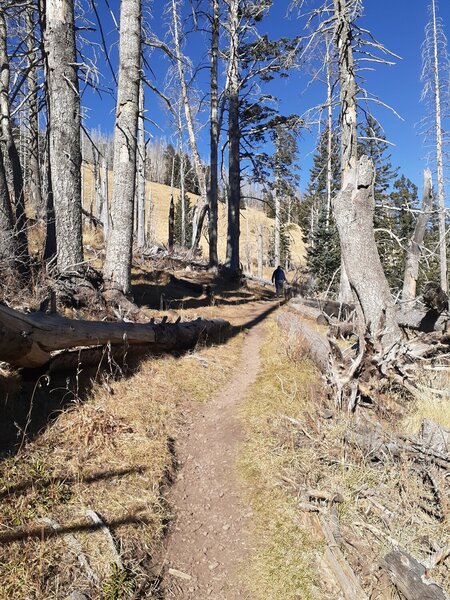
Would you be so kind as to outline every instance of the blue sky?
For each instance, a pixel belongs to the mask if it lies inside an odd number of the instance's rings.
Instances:
[[[383,102],[393,107],[403,117],[402,121],[386,109],[374,106],[375,115],[384,128],[388,140],[394,144],[391,150],[393,164],[400,167],[400,171],[421,187],[422,171],[427,165],[426,152],[417,125],[428,109],[420,100],[422,85],[420,81],[421,65],[421,47],[424,37],[424,28],[427,21],[429,0],[364,0],[365,14],[359,25],[370,30],[378,40],[391,50],[402,57],[394,66],[379,65],[374,72],[367,74],[367,88]],[[280,99],[279,107],[283,114],[302,113],[323,99],[325,92],[320,85],[307,86],[308,80],[301,72],[293,72],[289,78],[272,85]],[[301,33],[302,25],[295,14],[285,17],[289,2],[285,0],[275,0],[271,14],[261,25],[261,29],[273,38]],[[114,100],[103,95],[102,100],[88,92],[84,98],[84,104],[88,107],[86,123],[89,128],[99,127],[105,131],[112,131]],[[149,124],[149,134],[156,137],[164,136],[169,140],[171,135],[170,124],[161,102],[153,93],[148,91],[146,101],[148,117],[156,122],[163,131]],[[317,136],[317,130],[304,133],[300,142],[301,189],[307,185],[308,173]],[[162,86],[169,61],[158,51],[154,51],[149,59],[154,75],[149,75],[155,85]],[[153,0],[149,24],[158,35],[164,35],[164,0]],[[207,37],[197,33],[186,46],[185,51],[195,62],[205,54],[207,47]],[[97,2],[109,44],[114,44],[116,36],[106,3],[102,0]],[[450,1],[440,0],[438,8],[440,16],[443,20],[445,33],[450,37]],[[206,127],[200,143],[202,154],[207,159]],[[118,18],[119,0],[109,0],[109,4]],[[110,83],[111,76],[103,64],[104,83]],[[308,5],[315,6],[318,2],[309,0]],[[203,77],[208,75],[204,70]]]

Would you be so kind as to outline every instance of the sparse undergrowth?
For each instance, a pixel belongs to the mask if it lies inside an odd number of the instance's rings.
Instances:
[[[240,355],[241,336],[220,347],[204,348],[180,358],[164,357],[145,360],[133,376],[123,380],[96,382],[86,403],[75,402],[33,441],[26,443],[16,456],[3,460],[0,469],[0,579],[2,583],[0,598],[46,600],[66,598],[72,591],[85,592],[89,598],[109,600],[133,597],[152,598],[151,558],[161,539],[169,514],[163,498],[163,487],[169,481],[174,468],[173,441],[183,421],[183,408],[187,402],[204,401],[224,383]],[[114,545],[104,529],[92,523],[96,516],[93,510],[113,535]]]
[[[360,419],[370,415],[365,408],[355,417],[336,410],[328,403],[318,375],[310,363],[307,350],[300,340],[291,338],[273,324],[262,354],[261,373],[247,400],[243,415],[251,441],[242,450],[241,468],[254,511],[255,550],[245,576],[253,597],[259,600],[315,600],[344,598],[324,557],[323,521],[334,523],[333,529],[344,560],[352,567],[366,595],[372,599],[399,599],[382,565],[382,559],[393,548],[402,547],[421,561],[429,560],[447,545],[449,534],[449,505],[444,473],[429,468],[430,481],[408,457],[376,461],[360,448],[348,445],[346,437]],[[387,428],[405,430],[407,425],[415,430],[423,417],[438,419],[445,407],[440,400],[431,401],[424,396],[423,403],[406,405],[403,421],[396,415],[383,425]],[[444,563],[430,569],[430,575],[442,586],[448,585],[448,566]],[[433,492],[434,486],[439,492],[439,507]],[[322,492],[329,497],[319,497]]]

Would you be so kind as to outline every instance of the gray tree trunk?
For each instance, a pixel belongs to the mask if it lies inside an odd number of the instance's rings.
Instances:
[[[108,182],[108,170],[107,157],[103,155],[101,162],[101,208],[99,213],[99,217],[103,224],[103,235],[105,244],[106,244],[109,236],[110,222],[109,213],[108,190],[109,189]]]
[[[219,40],[219,4],[218,0],[212,0],[211,35],[211,68],[210,91],[211,95],[210,114],[210,175],[208,193],[209,217],[209,262],[210,266],[214,266],[218,265],[217,240],[218,236],[218,145],[219,141],[218,112],[218,62]]]
[[[228,217],[226,265],[233,273],[238,273],[240,266],[239,252],[241,191],[240,178],[240,138],[239,113],[239,0],[231,0],[229,4],[229,33],[230,37],[229,60],[229,117],[228,130],[229,154],[228,177]]]
[[[442,128],[440,74],[439,56],[436,13],[436,1],[432,0],[433,41],[434,67],[434,89],[435,111],[436,151],[437,177],[439,220],[439,244],[440,266],[440,285],[444,292],[448,291],[447,271],[446,230],[445,196],[444,175],[443,142]]]
[[[141,249],[145,246],[146,241],[145,236],[145,210],[146,180],[145,168],[146,158],[145,131],[144,109],[144,86],[143,81],[141,78],[139,94],[139,113],[138,136],[137,161],[137,192],[136,196],[137,212],[137,247]]]
[[[140,60],[141,44],[141,0],[121,0],[120,27],[119,74],[114,142],[113,193],[111,207],[111,229],[109,235],[103,272],[105,281],[109,287],[127,293],[131,291],[131,273],[133,222],[133,212],[136,176],[136,154],[139,105]]]
[[[9,265],[14,267],[16,264],[16,242],[13,225],[13,216],[12,212],[9,192],[6,175],[2,151],[0,146],[0,262],[1,266]]]
[[[347,173],[342,189],[333,202],[333,209],[339,233],[342,256],[354,298],[358,316],[358,326],[360,335],[367,331],[374,336],[381,336],[381,341],[384,347],[394,343],[402,337],[397,322],[396,313],[392,297],[383,270],[376,245],[373,224],[375,204],[373,189],[375,173],[372,161],[367,156],[362,156],[356,166]]]
[[[414,300],[416,296],[416,288],[419,269],[419,265],[420,253],[427,225],[432,209],[433,200],[432,189],[432,177],[430,169],[424,170],[424,181],[422,205],[422,211],[418,216],[413,234],[409,244],[408,250],[405,263],[405,269],[402,296],[402,300],[405,302]]]
[[[349,9],[347,5],[347,0],[333,0],[335,20],[335,42],[337,46],[340,90],[340,102],[341,112],[340,116],[341,128],[341,185],[351,169],[355,169],[357,161],[357,104],[356,100],[357,90],[352,42],[352,36],[349,19]],[[340,302],[349,303],[353,300],[347,272],[345,266],[345,261],[341,259],[341,274],[339,296]]]
[[[73,0],[46,0],[46,25],[44,41],[48,67],[47,74],[49,121],[49,155],[55,217],[57,252],[57,264],[60,271],[78,270],[83,262],[81,184],[80,104],[80,98],[78,88],[78,81]]]
[[[25,13],[27,36],[28,67],[29,71],[28,76],[28,90],[29,94],[28,103],[28,125],[29,129],[28,142],[29,170],[29,183],[31,195],[38,215],[42,216],[45,211],[45,207],[43,204],[41,175],[39,157],[39,106],[37,80],[37,68],[36,63],[37,59],[34,14],[34,10],[31,6]]]
[[[21,270],[27,272],[29,265],[29,257],[27,237],[27,220],[25,212],[24,187],[23,173],[18,150],[14,139],[10,112],[9,95],[10,75],[9,58],[7,52],[7,28],[5,15],[4,11],[0,10],[0,63],[1,67],[0,78],[0,105],[1,131],[4,145],[11,169],[12,173],[14,196],[15,220],[14,227],[16,239],[17,256]]]

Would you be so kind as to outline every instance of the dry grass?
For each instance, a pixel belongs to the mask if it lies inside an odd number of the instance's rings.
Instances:
[[[428,471],[439,491],[441,503],[438,509],[431,481],[408,459],[374,462],[371,456],[345,442],[346,433],[353,428],[364,415],[349,416],[328,406],[317,376],[309,363],[306,349],[272,326],[262,357],[262,371],[247,401],[243,417],[248,426],[251,442],[244,448],[241,462],[244,481],[253,489],[250,498],[254,511],[256,548],[245,576],[253,597],[263,600],[323,598],[336,600],[342,597],[337,587],[328,584],[331,578],[321,562],[322,544],[318,522],[314,514],[300,510],[299,503],[304,501],[303,490],[314,489],[340,494],[344,500],[337,505],[344,553],[366,592],[373,599],[398,598],[380,565],[380,560],[398,544],[420,560],[429,559],[439,547],[444,548],[450,536],[449,510],[450,506],[446,491],[445,473],[431,467]],[[423,417],[432,418],[445,424],[448,417],[441,399],[431,403],[425,396],[423,404],[419,403],[412,419],[417,425]],[[430,575],[444,587],[449,584],[447,567],[442,565],[431,570]],[[317,501],[316,506],[327,516],[329,508],[326,502]],[[389,423],[396,428],[404,430],[403,423]],[[333,413],[333,418],[323,416]]]
[[[261,352],[261,368],[259,376],[248,394],[242,414],[250,441],[242,448],[240,464],[243,479],[248,491],[250,503],[254,512],[252,535],[255,548],[250,557],[250,563],[245,569],[243,576],[252,598],[263,600],[319,600],[322,596],[319,583],[314,576],[314,557],[321,541],[304,527],[298,517],[297,500],[282,483],[282,476],[289,471],[299,469],[302,458],[298,453],[292,439],[283,435],[286,423],[285,416],[302,419],[311,408],[319,392],[316,373],[308,359],[301,357],[299,347],[285,347],[273,322],[269,327],[268,338]]]
[[[0,503],[2,514],[0,522],[0,598],[44,600],[65,598],[74,590],[87,593],[89,597],[107,600],[130,597],[140,589],[141,597],[152,598],[151,558],[162,537],[169,514],[164,501],[163,488],[174,468],[173,441],[183,421],[183,407],[207,400],[225,381],[239,358],[242,341],[240,335],[226,345],[215,348],[203,348],[182,358],[166,357],[145,360],[131,378],[94,384],[90,399],[83,404],[75,402],[70,410],[66,410],[34,441],[27,444],[18,455],[3,461],[0,473]],[[87,509],[96,511],[109,526],[125,568],[117,568],[115,555],[103,531],[85,529],[92,523],[86,515]],[[89,566],[83,568],[75,555],[69,538],[63,535],[47,536],[41,519],[50,519],[64,528],[69,528]],[[90,566],[96,581],[90,581],[86,571]],[[23,533],[22,539],[9,539]]]
[[[421,383],[422,387],[422,397],[416,402],[413,410],[406,416],[402,425],[406,430],[412,433],[418,433],[422,422],[425,418],[431,420],[446,428],[450,428],[450,372],[447,366],[447,370],[432,372],[424,370]]]

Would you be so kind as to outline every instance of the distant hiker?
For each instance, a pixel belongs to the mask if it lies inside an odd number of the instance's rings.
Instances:
[[[281,266],[278,266],[275,270],[272,275],[272,281],[275,285],[276,291],[276,296],[278,297],[283,296],[284,292],[284,288],[286,280],[285,274]]]

